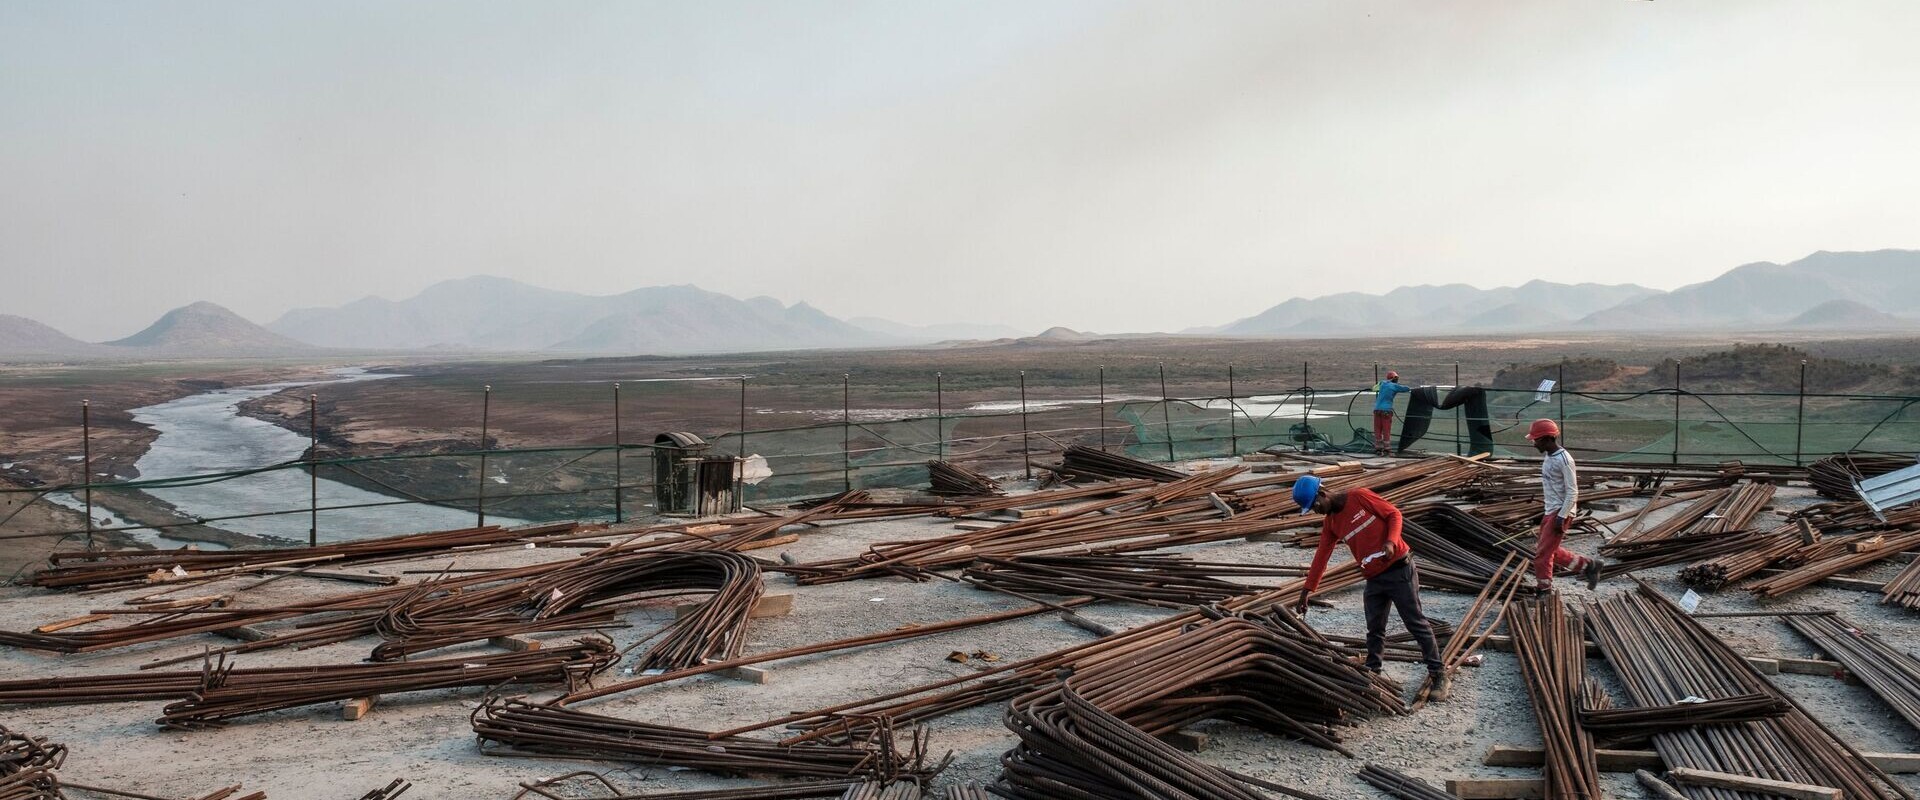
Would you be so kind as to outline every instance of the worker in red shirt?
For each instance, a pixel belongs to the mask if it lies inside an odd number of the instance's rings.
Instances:
[[[1304,615],[1311,593],[1318,587],[1336,543],[1345,543],[1367,578],[1363,595],[1367,627],[1365,667],[1376,674],[1381,673],[1388,606],[1396,607],[1405,626],[1419,644],[1430,678],[1429,700],[1444,701],[1449,697],[1449,682],[1432,628],[1420,605],[1418,576],[1409,547],[1401,537],[1402,513],[1379,495],[1363,487],[1341,492],[1322,492],[1320,478],[1306,475],[1295,482],[1292,492],[1303,513],[1319,513],[1324,515],[1318,546],[1295,610]]]

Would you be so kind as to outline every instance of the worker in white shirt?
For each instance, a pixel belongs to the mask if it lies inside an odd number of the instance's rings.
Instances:
[[[1590,590],[1597,588],[1604,565],[1603,561],[1574,554],[1562,547],[1562,541],[1577,510],[1578,488],[1575,462],[1571,455],[1560,443],[1560,429],[1552,419],[1539,419],[1531,424],[1527,437],[1544,456],[1542,470],[1544,509],[1533,565],[1538,586],[1542,591],[1551,589],[1554,570],[1559,568],[1584,577]]]

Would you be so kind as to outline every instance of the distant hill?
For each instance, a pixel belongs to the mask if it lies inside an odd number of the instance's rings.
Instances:
[[[31,356],[35,357],[85,355],[94,350],[95,346],[70,337],[51,327],[29,318],[12,315],[0,314],[0,359]]]
[[[1579,321],[1580,327],[1619,330],[1644,330],[1741,327],[1782,324],[1822,304],[1843,299],[1882,312],[1920,305],[1920,250],[1883,250],[1866,252],[1819,252],[1787,264],[1763,262],[1739,266],[1712,280],[1679,288],[1666,294],[1644,298],[1590,314]]]
[[[1889,314],[1852,300],[1832,300],[1815,306],[1786,322],[1785,327],[1797,329],[1846,330],[1885,330],[1908,329],[1920,327],[1920,323]]]
[[[1625,302],[1658,294],[1656,290],[1634,285],[1562,284],[1536,280],[1517,287],[1481,289],[1463,284],[1405,286],[1381,295],[1351,292],[1310,299],[1294,298],[1258,314],[1206,332],[1241,336],[1302,335],[1372,331],[1430,331],[1471,328],[1542,329],[1558,325]]]
[[[336,308],[294,309],[267,326],[273,331],[322,346],[363,349],[459,348],[502,351],[560,350],[577,352],[676,353],[867,346],[897,343],[894,338],[851,325],[800,302],[790,307],[768,296],[742,300],[689,285],[641,288],[615,295],[591,295],[547,289],[499,277],[480,276],[437,283],[413,297],[397,302],[371,296]]]
[[[960,340],[992,340],[1027,336],[1027,332],[1010,326],[986,324],[954,323],[919,325],[906,324],[878,317],[854,317],[847,320],[848,324],[907,343],[925,343]]]
[[[272,355],[313,350],[311,346],[267,330],[214,303],[202,301],[169,311],[146,329],[126,338],[106,343],[109,347],[156,351],[169,355]]]

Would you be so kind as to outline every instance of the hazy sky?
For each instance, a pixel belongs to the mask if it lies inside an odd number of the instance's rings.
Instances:
[[[1431,281],[1503,286],[1535,278],[1680,286],[1753,260],[1791,261],[1815,250],[1920,247],[1920,4],[1909,0],[1723,0],[1092,2],[341,2],[72,2],[0,0],[0,312],[31,316],[86,339],[126,336],[169,308],[206,298],[264,323],[291,307],[410,295],[438,280],[485,273],[594,294],[672,282],[811,303],[833,314],[1125,331],[1224,323],[1290,298]]]

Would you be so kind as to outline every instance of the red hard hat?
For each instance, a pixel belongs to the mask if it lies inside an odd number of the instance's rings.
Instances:
[[[1389,370],[1386,374],[1386,378],[1389,380],[1396,380],[1400,377],[1398,372]]]
[[[1551,419],[1538,419],[1532,423],[1526,435],[1527,440],[1533,440],[1545,437],[1553,437],[1558,438],[1560,434],[1559,426]]]

